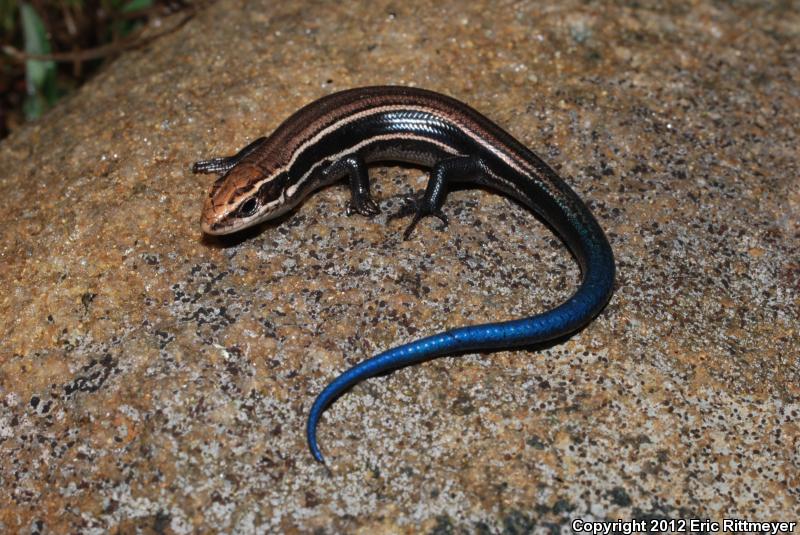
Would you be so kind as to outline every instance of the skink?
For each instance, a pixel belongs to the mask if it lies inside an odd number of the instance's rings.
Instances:
[[[214,235],[232,233],[288,212],[316,189],[347,177],[352,194],[346,211],[374,217],[380,210],[371,197],[367,165],[376,161],[404,162],[432,168],[426,190],[413,207],[414,216],[404,235],[407,239],[420,219],[432,215],[448,223],[441,209],[450,183],[467,182],[494,189],[522,203],[543,218],[563,240],[581,267],[582,279],[577,291],[564,303],[546,312],[521,319],[457,328],[394,347],[360,363],[338,376],[316,397],[307,422],[307,441],[315,459],[324,462],[316,437],[317,422],[330,403],[356,383],[370,377],[436,357],[474,351],[496,350],[533,345],[567,335],[583,327],[602,310],[612,294],[615,269],[613,254],[605,234],[581,199],[546,163],[500,127],[464,103],[438,93],[415,88],[386,86],[358,88],[331,94],[303,107],[280,125],[270,136],[259,138],[234,155],[196,162],[192,171],[220,174],[206,197],[201,218],[202,231]]]

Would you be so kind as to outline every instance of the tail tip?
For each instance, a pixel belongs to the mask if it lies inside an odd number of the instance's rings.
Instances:
[[[324,465],[326,464],[325,460],[323,456],[316,443],[312,444],[311,445],[311,450],[312,454],[315,459],[315,460]]]
[[[307,434],[306,438],[311,452],[315,460],[324,465],[326,464],[323,456],[318,445],[315,430],[316,420],[310,420],[308,425]]]

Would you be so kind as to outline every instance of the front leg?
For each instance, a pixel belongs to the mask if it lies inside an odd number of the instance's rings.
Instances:
[[[210,173],[225,174],[247,156],[259,147],[266,139],[266,137],[261,137],[252,142],[238,152],[234,156],[221,157],[195,162],[192,167],[192,173]]]
[[[351,193],[351,198],[348,203],[346,212],[348,216],[357,213],[369,217],[379,214],[380,210],[376,203],[371,198],[368,172],[367,167],[362,157],[356,154],[352,154],[344,157],[328,166],[323,172],[323,176],[330,177],[345,175],[348,176]]]
[[[433,168],[422,199],[413,203],[409,208],[416,214],[403,234],[404,240],[407,240],[420,220],[429,216],[434,216],[441,220],[446,228],[448,222],[447,218],[441,209],[447,193],[447,183],[457,181],[470,181],[478,179],[486,174],[486,167],[482,160],[476,156],[458,156],[439,161]],[[403,209],[391,218],[409,214],[407,209]]]

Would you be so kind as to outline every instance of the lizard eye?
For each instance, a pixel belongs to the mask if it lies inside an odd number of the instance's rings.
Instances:
[[[253,197],[244,202],[238,209],[238,213],[240,217],[248,217],[254,214],[258,206],[257,200]]]

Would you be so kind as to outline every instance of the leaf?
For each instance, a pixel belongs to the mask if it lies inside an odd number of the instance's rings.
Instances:
[[[134,12],[152,7],[153,3],[153,0],[131,0],[122,7],[122,13],[129,13]]]
[[[29,54],[50,54],[50,41],[47,36],[42,20],[30,4],[23,3],[18,7],[22,18],[22,34],[25,41],[25,51]],[[43,89],[48,76],[54,76],[56,67],[55,62],[30,59],[25,62],[25,76],[29,95],[37,93]]]
[[[44,99],[39,94],[27,95],[23,103],[23,111],[27,120],[31,120],[40,117],[46,109]]]

